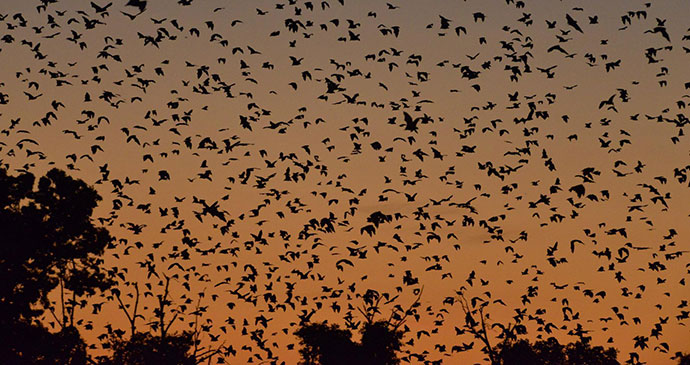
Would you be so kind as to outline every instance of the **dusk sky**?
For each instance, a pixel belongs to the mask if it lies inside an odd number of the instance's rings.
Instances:
[[[340,324],[361,321],[362,296],[370,289],[387,296],[381,319],[421,298],[415,314],[407,318],[402,357],[412,363],[442,360],[444,364],[486,363],[479,341],[458,332],[465,320],[458,292],[484,306],[492,325],[525,324],[530,341],[553,336],[568,344],[582,330],[597,344],[617,347],[621,363],[636,353],[647,364],[671,364],[675,352],[690,352],[690,240],[690,147],[686,106],[690,101],[690,3],[684,0],[626,1],[469,0],[465,1],[359,0],[292,1],[148,0],[144,12],[126,1],[3,0],[0,9],[0,164],[14,174],[27,171],[39,176],[55,166],[93,186],[103,198],[94,218],[118,240],[105,252],[105,265],[117,278],[123,301],[132,306],[135,282],[142,291],[141,323],[149,323],[166,275],[171,278],[172,304],[180,312],[175,331],[203,325],[202,345],[223,348],[225,363],[297,363],[299,345],[294,333],[303,318]],[[105,327],[127,328],[127,320],[111,291],[88,298],[77,314],[86,340],[98,352]]]

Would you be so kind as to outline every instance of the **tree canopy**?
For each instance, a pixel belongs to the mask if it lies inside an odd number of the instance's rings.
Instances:
[[[3,233],[0,248],[0,275],[3,279],[0,283],[0,309],[4,314],[3,319],[11,321],[30,320],[49,308],[48,294],[59,286],[64,290],[70,291],[73,296],[93,295],[97,289],[104,290],[113,283],[100,266],[102,262],[100,256],[112,239],[106,228],[95,226],[90,218],[101,197],[83,181],[74,179],[57,169],[51,170],[35,184],[35,178],[30,172],[10,177],[5,169],[0,170],[0,228]],[[65,324],[72,313],[65,312],[58,322]]]
[[[83,181],[70,177],[60,170],[52,169],[36,183],[34,175],[28,172],[13,177],[4,169],[0,169],[0,233],[0,287],[0,322],[7,337],[0,345],[0,358],[8,364],[67,364],[78,365],[90,363],[111,364],[162,364],[191,365],[215,352],[211,351],[200,352],[201,356],[189,355],[194,342],[193,333],[166,334],[167,330],[172,321],[162,326],[167,304],[167,289],[156,314],[161,326],[159,336],[146,332],[135,332],[133,323],[131,336],[125,338],[120,331],[113,331],[106,344],[112,351],[112,357],[103,356],[95,360],[89,358],[86,345],[75,325],[75,311],[87,303],[76,298],[93,295],[112,287],[114,292],[120,292],[114,286],[115,282],[102,267],[102,255],[113,239],[107,230],[94,224],[92,215],[101,197]],[[53,333],[40,322],[40,316],[49,310],[59,331]],[[60,289],[57,304],[52,303],[48,296],[56,289]]]
[[[400,360],[397,356],[397,352],[401,349],[403,333],[392,327],[386,321],[366,322],[361,329],[361,339],[359,343],[352,340],[352,334],[350,330],[340,328],[337,324],[319,323],[305,323],[295,333],[303,347],[300,351],[302,358],[301,365],[335,365],[356,364],[389,365],[399,364]]]
[[[137,365],[159,364],[166,365],[193,365],[197,363],[196,359],[188,353],[193,344],[192,334],[188,332],[162,337],[153,335],[147,332],[137,332],[128,339],[120,337],[114,337],[111,339],[110,346],[113,353],[111,358],[105,358],[100,362],[104,365],[116,365],[120,364]]]
[[[576,342],[565,345],[560,344],[556,338],[551,337],[545,340],[541,340],[531,343],[527,340],[523,339],[501,343],[498,347],[498,362],[502,365],[518,365],[522,364],[545,365],[576,365],[580,364],[595,365],[616,365],[620,363],[617,360],[617,351],[614,347],[605,348],[601,346],[591,346],[588,340],[581,339]]]
[[[83,181],[74,179],[57,169],[51,170],[35,184],[35,178],[30,172],[11,177],[5,169],[0,169],[0,264],[0,324],[9,336],[0,347],[0,357],[10,362],[51,364],[56,363],[80,364],[86,361],[86,347],[74,325],[74,311],[81,304],[75,298],[85,295],[92,295],[111,286],[112,282],[100,266],[103,260],[99,257],[112,239],[107,230],[93,224],[91,216],[100,199],[99,195]],[[53,334],[34,319],[49,309],[61,331]],[[59,287],[61,296],[60,313],[56,313],[48,298],[49,293]]]

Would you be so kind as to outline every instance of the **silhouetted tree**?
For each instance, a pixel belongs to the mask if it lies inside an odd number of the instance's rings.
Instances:
[[[299,337],[302,348],[300,352],[302,359],[300,364],[307,365],[331,365],[357,363],[355,358],[357,346],[351,339],[352,333],[346,329],[340,329],[338,325],[334,324],[329,325],[325,322],[321,323],[310,323],[304,325],[294,334]]]
[[[73,179],[58,169],[51,170],[35,184],[35,177],[28,172],[17,176],[10,176],[4,168],[0,170],[0,265],[0,325],[8,336],[0,344],[0,358],[7,363],[33,363],[52,364],[79,363],[86,361],[85,346],[74,326],[74,315],[77,308],[86,304],[82,301],[77,301],[77,297],[94,295],[96,291],[108,288],[112,283],[101,268],[102,259],[99,257],[112,239],[106,229],[95,226],[90,217],[101,197],[83,181]],[[59,333],[52,333],[35,321],[48,308],[60,329]],[[59,287],[59,314],[50,302],[47,295]]]
[[[509,365],[513,364],[556,365],[561,365],[566,364],[566,360],[564,350],[564,346],[559,343],[555,338],[552,337],[545,341],[538,341],[533,344],[524,339],[499,345],[498,352],[498,360],[500,364]]]
[[[565,352],[567,360],[567,364],[610,365],[618,365],[617,356],[618,351],[613,347],[605,348],[602,346],[591,346],[589,341],[580,340],[566,346]]]
[[[381,302],[385,300],[390,303],[391,298],[387,293],[382,294],[370,289],[362,297],[364,304],[363,308],[358,308],[364,319],[363,323],[353,321],[348,317],[348,329],[341,329],[338,325],[323,323],[303,323],[295,333],[300,340],[302,347],[300,351],[302,358],[301,365],[334,365],[347,364],[380,365],[398,365],[401,361],[397,356],[402,347],[402,342],[404,331],[400,329],[410,315],[417,317],[416,308],[420,305],[421,291],[416,292],[417,297],[410,307],[405,309],[398,305],[391,311],[390,317],[386,320],[375,320],[376,316],[381,313]],[[361,339],[359,343],[352,340],[352,333],[350,329],[359,328]]]
[[[130,335],[126,337],[126,331],[108,327],[108,333],[103,335],[101,339],[105,339],[104,347],[111,349],[112,353],[110,357],[103,356],[99,358],[99,364],[106,365],[118,365],[122,364],[143,365],[149,364],[170,365],[189,365],[202,363],[210,360],[213,356],[221,353],[222,345],[216,348],[200,346],[200,338],[199,319],[203,312],[200,307],[201,295],[195,311],[191,314],[194,316],[193,330],[179,333],[169,333],[171,328],[182,312],[170,309],[172,302],[170,298],[170,278],[164,275],[163,292],[157,295],[158,306],[153,309],[154,319],[148,323],[150,332],[140,332],[137,327],[137,319],[144,319],[144,315],[138,314],[140,295],[138,284],[130,283],[134,290],[134,304],[129,306],[122,301],[120,288],[113,288],[112,291],[128,321],[130,326]]]
[[[87,363],[86,345],[75,327],[66,327],[54,334],[39,323],[30,323],[23,320],[2,328],[2,342],[0,342],[0,362],[4,364],[25,364],[58,365],[70,364],[75,365],[82,365]]]
[[[396,354],[401,349],[402,332],[390,327],[385,320],[372,323],[365,323],[361,330],[362,337],[360,343],[353,341],[351,330],[343,329],[334,324],[320,323],[311,323],[303,325],[295,334],[299,337],[303,347],[300,351],[303,365],[339,365],[351,364],[392,365],[401,363]]]
[[[462,290],[457,292],[458,298],[450,298],[454,301],[457,300],[462,308],[464,315],[464,322],[459,332],[460,334],[467,333],[471,334],[474,338],[482,343],[482,352],[486,354],[490,363],[494,365],[500,364],[499,355],[496,348],[491,342],[490,334],[487,329],[497,327],[501,328],[501,334],[497,337],[505,342],[516,340],[518,334],[522,334],[526,333],[526,329],[524,325],[518,323],[505,326],[499,323],[491,324],[489,315],[486,310],[489,304],[488,300],[478,297],[474,297],[469,300],[466,298]],[[460,350],[463,351],[467,350],[468,348]]]
[[[401,363],[396,354],[401,350],[402,344],[403,333],[395,328],[391,327],[388,321],[379,321],[372,323],[366,323],[362,331],[362,337],[360,342],[360,346],[362,353],[366,358],[364,363],[373,364],[382,364],[391,365]]]
[[[546,365],[578,365],[582,364],[593,365],[616,365],[620,363],[616,360],[617,350],[611,347],[607,349],[601,346],[591,346],[588,341],[581,339],[565,346],[559,343],[553,336],[548,339],[538,341],[533,344],[524,339],[503,342],[497,346],[498,354],[497,360],[499,364],[506,365],[519,365],[523,364]]]
[[[553,337],[533,343],[517,337],[527,334],[527,328],[518,320],[507,325],[500,323],[490,323],[490,318],[487,310],[491,302],[488,297],[473,297],[468,300],[461,289],[456,298],[449,298],[459,302],[465,316],[462,328],[458,329],[459,333],[468,333],[483,344],[482,351],[487,355],[489,362],[493,365],[520,365],[524,364],[547,365],[609,365],[620,364],[617,360],[617,351],[614,347],[606,348],[599,346],[590,346],[591,337],[585,336],[585,332],[580,328],[575,332],[579,337],[578,341],[564,346]],[[500,341],[496,344],[491,344],[492,336],[488,333],[488,328],[500,330],[495,338]],[[460,351],[464,351],[470,348],[459,347]]]
[[[122,364],[135,365],[146,365],[150,364],[171,365],[193,365],[198,363],[193,356],[189,355],[189,351],[193,344],[193,340],[191,332],[184,332],[163,337],[147,333],[138,332],[127,339],[115,336],[111,338],[110,345],[113,353],[111,358],[101,362],[105,365],[118,365]]]

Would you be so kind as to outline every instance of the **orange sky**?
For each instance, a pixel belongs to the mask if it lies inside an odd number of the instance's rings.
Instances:
[[[512,1],[375,2],[360,1],[306,3],[194,1],[187,7],[171,1],[149,1],[146,11],[131,20],[121,12],[136,14],[137,9],[115,0],[104,15],[85,2],[61,1],[37,12],[38,1],[2,1],[0,92],[10,101],[0,106],[0,162],[14,172],[26,169],[38,175],[55,165],[94,185],[103,198],[98,214],[121,243],[107,253],[107,265],[124,273],[124,281],[152,285],[142,313],[148,323],[160,282],[147,267],[172,277],[174,306],[187,305],[175,330],[187,330],[199,293],[203,293],[204,346],[230,345],[239,352],[228,363],[261,362],[269,355],[256,344],[264,341],[279,362],[296,363],[298,355],[293,334],[302,311],[317,310],[311,319],[343,323],[349,305],[359,306],[367,288],[400,296],[384,310],[412,303],[415,290],[423,289],[418,321],[408,319],[405,351],[448,363],[483,361],[479,350],[452,354],[451,347],[473,339],[454,335],[465,319],[459,306],[443,303],[464,285],[467,295],[504,301],[488,306],[492,322],[510,323],[517,308],[525,311],[530,340],[544,334],[536,319],[560,328],[551,335],[569,343],[568,331],[582,324],[600,345],[610,339],[624,362],[634,350],[649,364],[665,364],[676,351],[690,351],[687,312],[688,254],[669,259],[668,254],[688,251],[688,145],[684,124],[688,90],[688,3],[683,1],[648,3],[637,1],[577,2],[525,1],[523,7]],[[86,337],[93,341],[107,323],[126,328],[124,315],[108,293],[93,299],[77,316],[94,325]],[[372,212],[401,216],[378,227],[371,236],[363,231]],[[204,208],[197,198],[225,213],[226,222],[210,215],[195,217]],[[332,215],[333,230],[304,227]],[[563,321],[564,299],[580,319]],[[634,348],[634,336],[649,336],[648,349]],[[244,303],[233,293],[238,287],[257,304]],[[650,337],[652,328],[663,319],[663,337]],[[558,242],[552,258],[568,260],[553,267],[546,254]],[[416,130],[405,129],[405,113],[418,121]],[[91,304],[105,302],[100,316],[91,315]],[[603,299],[585,296],[588,290],[607,293]],[[403,284],[406,273],[419,279],[416,285]],[[580,184],[587,188],[584,197],[569,189]],[[298,21],[305,26],[292,33],[286,25]],[[84,24],[96,18],[104,23],[87,30]],[[524,304],[520,298],[530,290],[537,294]],[[582,32],[567,23],[566,15],[576,20]],[[610,249],[611,259],[591,253]],[[614,306],[626,316],[623,322],[615,318]],[[158,38],[158,47],[145,43],[146,37]],[[434,331],[429,338],[416,336],[420,330]],[[354,264],[335,267],[342,257]],[[272,318],[265,328],[256,317]],[[399,36],[383,33],[399,26]],[[442,29],[441,17],[450,20],[448,29]],[[170,180],[158,179],[162,170],[169,174]],[[40,121],[52,110],[48,125]],[[252,130],[240,125],[245,116]],[[582,176],[589,167],[598,174]],[[536,203],[544,195],[550,204]]]

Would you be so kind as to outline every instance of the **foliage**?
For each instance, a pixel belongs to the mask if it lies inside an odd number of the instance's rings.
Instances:
[[[591,346],[588,341],[580,339],[576,342],[565,345],[560,344],[556,338],[551,337],[546,340],[542,340],[532,343],[524,339],[503,342],[498,346],[498,363],[504,365],[532,364],[539,365],[576,365],[580,364],[595,365],[616,365],[620,363],[616,360],[617,350],[611,347],[607,349],[601,346]]]
[[[295,333],[299,338],[303,347],[300,351],[302,358],[301,364],[306,365],[374,364],[383,365],[391,365],[401,363],[396,354],[402,347],[402,332],[391,327],[387,321],[366,322],[361,331],[362,338],[360,343],[354,342],[350,330],[339,328],[336,324],[318,323],[306,323]]]
[[[0,357],[4,363],[13,364],[65,365],[63,364],[80,365],[87,363],[86,345],[75,327],[67,327],[56,333],[52,333],[42,326],[37,324],[30,324],[24,321],[19,321],[4,328],[5,336],[0,347]]]
[[[532,343],[525,339],[519,339],[518,336],[527,334],[526,327],[518,320],[507,325],[500,323],[490,323],[490,318],[487,311],[490,301],[481,297],[473,297],[468,301],[463,292],[459,290],[457,299],[461,305],[465,316],[464,322],[461,329],[456,329],[461,333],[469,333],[483,344],[482,350],[488,357],[489,362],[493,365],[519,365],[523,364],[546,365],[617,365],[617,351],[614,347],[590,346],[591,338],[579,333],[579,341],[566,345],[560,344],[556,338],[552,337]],[[502,341],[496,345],[492,345],[488,328],[500,328],[500,334],[496,337]],[[467,349],[460,348],[460,352]]]
[[[199,318],[204,311],[200,305],[202,296],[201,294],[195,310],[192,314],[194,318],[192,330],[176,334],[170,334],[171,327],[182,312],[171,308],[172,302],[169,298],[171,278],[164,275],[165,281],[161,281],[163,292],[157,295],[158,307],[153,309],[154,319],[146,324],[150,327],[150,332],[141,332],[137,330],[137,319],[145,319],[143,315],[138,313],[140,296],[138,283],[131,283],[134,292],[132,296],[135,302],[130,307],[123,302],[119,288],[113,288],[112,291],[128,321],[130,325],[130,336],[125,339],[126,331],[107,326],[108,332],[99,338],[105,342],[103,347],[111,349],[112,353],[111,357],[99,357],[99,363],[105,365],[134,364],[148,364],[177,365],[198,364],[211,361],[215,356],[222,353],[223,346],[213,347],[200,345],[199,337],[204,330],[199,328]],[[169,314],[173,316],[166,319]]]
[[[401,360],[397,359],[396,353],[401,350],[403,333],[390,327],[388,322],[384,321],[378,321],[373,323],[366,323],[362,331],[361,346],[362,353],[366,355],[368,361],[372,364],[399,364]]]
[[[192,365],[197,363],[195,358],[188,353],[193,344],[193,338],[191,332],[183,332],[179,334],[169,335],[163,337],[159,336],[155,336],[150,333],[137,332],[128,339],[117,336],[111,337],[110,346],[113,353],[111,358],[102,360],[101,363],[105,365],[117,365],[121,364],[136,365],[158,364],[163,365]]]
[[[0,264],[0,323],[8,337],[0,346],[0,357],[12,363],[63,364],[78,364],[86,362],[86,347],[74,325],[74,312],[77,306],[83,305],[75,299],[80,296],[95,294],[96,290],[104,290],[113,284],[100,267],[102,261],[99,257],[112,239],[107,230],[94,226],[91,219],[92,212],[100,200],[98,194],[83,181],[70,178],[62,171],[53,169],[40,179],[34,189],[35,177],[28,172],[17,176],[10,176],[5,169],[0,169]],[[50,310],[61,330],[54,334],[34,320],[46,310]],[[56,314],[48,299],[49,292],[60,287],[60,319]]]
[[[348,330],[344,329],[340,329],[338,325],[334,324],[329,325],[325,322],[321,323],[311,323],[304,325],[298,330],[295,333],[303,347],[300,351],[302,358],[301,364],[308,365],[313,365],[320,364],[324,365],[335,364],[353,363],[355,361],[351,357],[355,354],[356,344],[351,341],[352,333]]]
[[[620,364],[617,360],[617,351],[614,347],[605,348],[602,346],[592,346],[587,342],[581,340],[574,343],[570,343],[566,348],[565,352],[568,364],[580,364],[603,365],[609,365]]]
[[[565,359],[564,346],[559,343],[555,338],[552,337],[545,341],[538,341],[532,345],[528,341],[523,339],[505,344],[499,348],[499,362],[504,365],[517,364],[533,364],[537,365],[544,364],[551,364],[556,365],[561,364],[565,364]]]
[[[0,309],[5,319],[14,322],[20,319],[29,320],[39,315],[49,306],[48,294],[59,285],[64,296],[64,290],[70,290],[74,300],[78,296],[95,294],[95,289],[107,289],[112,284],[100,267],[102,261],[99,257],[112,239],[106,229],[94,226],[91,220],[93,210],[101,199],[97,193],[84,182],[70,178],[62,171],[53,169],[40,179],[34,191],[34,175],[27,173],[14,177],[8,175],[6,170],[0,168],[0,229],[3,233],[0,239],[0,292]],[[59,322],[65,327],[77,301],[72,300],[69,312],[63,312]]]

